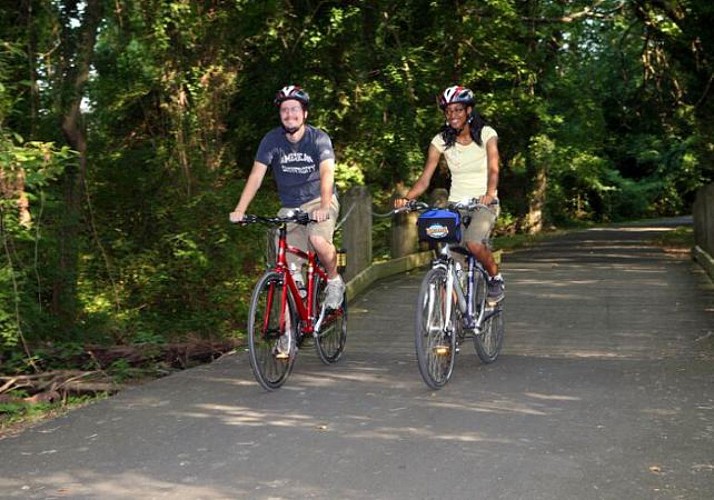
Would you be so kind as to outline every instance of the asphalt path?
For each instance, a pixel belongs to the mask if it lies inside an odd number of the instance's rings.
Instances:
[[[501,358],[489,366],[480,363],[470,343],[461,347],[452,381],[440,391],[429,390],[418,374],[413,344],[414,305],[423,270],[381,281],[351,303],[348,344],[344,359],[334,366],[323,366],[311,348],[301,350],[292,376],[281,390],[266,393],[254,381],[244,352],[137,387],[29,429],[19,435],[0,440],[0,498],[122,499],[127,498],[231,499],[714,499],[714,286],[704,273],[685,255],[667,253],[647,243],[660,232],[671,229],[672,220],[574,232],[504,257],[502,269],[507,281],[506,342]]]

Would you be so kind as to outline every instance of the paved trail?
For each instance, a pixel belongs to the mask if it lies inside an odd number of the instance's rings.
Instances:
[[[245,352],[124,392],[0,442],[0,498],[383,499],[712,499],[714,490],[714,286],[690,260],[665,253],[645,243],[668,226],[655,224],[578,232],[505,257],[503,269],[507,279],[506,345],[502,357],[493,365],[480,364],[470,344],[462,347],[453,379],[442,391],[429,391],[417,372],[412,337],[414,303],[423,271],[380,282],[352,303],[347,353],[338,366],[324,367],[311,350],[302,351],[288,385],[272,394],[262,391],[252,377]]]

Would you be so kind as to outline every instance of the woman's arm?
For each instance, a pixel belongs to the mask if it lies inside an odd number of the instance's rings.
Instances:
[[[423,194],[428,188],[434,173],[436,170],[441,154],[434,145],[430,145],[428,151],[423,171],[416,183],[409,189],[404,198],[395,200],[395,207],[399,208],[405,205],[408,201],[416,198]]]
[[[487,205],[494,201],[497,197],[499,178],[499,167],[500,159],[497,142],[497,137],[490,138],[486,144],[487,156],[487,190],[485,195],[481,197],[480,202]]]

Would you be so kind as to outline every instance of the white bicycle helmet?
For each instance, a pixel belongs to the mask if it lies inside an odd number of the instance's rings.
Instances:
[[[457,85],[446,88],[439,98],[439,106],[443,111],[449,104],[460,103],[469,106],[474,106],[474,94],[470,89]]]
[[[275,105],[279,107],[282,102],[293,99],[299,101],[306,109],[309,105],[309,94],[299,86],[295,85],[289,85],[280,89],[277,93],[274,101]]]

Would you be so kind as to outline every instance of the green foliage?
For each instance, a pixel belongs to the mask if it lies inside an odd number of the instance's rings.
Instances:
[[[80,397],[72,396],[66,398],[58,401],[48,402],[36,402],[23,399],[28,396],[26,392],[22,391],[12,391],[7,394],[8,398],[8,402],[0,402],[0,432],[12,427],[16,424],[20,424],[24,425],[30,422],[38,421],[51,415],[56,416],[72,408],[87,404],[88,402],[102,398],[102,395],[93,397],[85,396]]]
[[[21,391],[13,391],[7,394],[9,398],[8,402],[0,402],[0,429],[19,421],[29,421],[45,415],[59,405],[55,403],[30,403],[23,400],[28,395]]]
[[[0,199],[0,235],[2,254],[0,261],[0,347],[18,345],[23,339],[23,331],[29,327],[41,325],[46,317],[37,298],[36,278],[39,266],[36,256],[42,244],[40,237],[40,214],[45,202],[44,189],[60,175],[68,161],[73,157],[68,148],[57,148],[52,143],[23,142],[21,137],[2,128],[0,123],[0,185],[2,192]]]

